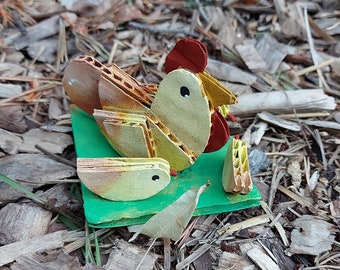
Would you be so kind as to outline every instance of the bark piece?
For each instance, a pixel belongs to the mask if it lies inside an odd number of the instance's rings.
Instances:
[[[208,250],[204,253],[194,261],[193,260],[193,265],[195,270],[212,270],[212,265],[210,257],[210,251]]]
[[[22,141],[21,138],[10,132],[0,128],[0,149],[4,151],[4,152],[8,154],[13,155],[17,153],[20,145],[21,145]]]
[[[17,258],[23,255],[28,254],[35,252],[42,252],[58,248],[63,247],[65,239],[64,238],[66,231],[58,231],[53,233],[44,235],[21,241],[13,243],[0,247],[0,267],[13,261]]]
[[[52,217],[52,213],[48,211],[36,206],[32,206],[28,204],[21,204],[11,203],[3,207],[0,211],[0,244],[4,244],[3,245],[15,242],[28,239],[45,234]]]
[[[312,120],[304,120],[303,122],[309,125],[310,125],[326,129],[336,130],[339,131],[340,129],[340,124],[335,122],[330,121]]]
[[[238,52],[249,69],[253,71],[253,72],[264,71],[268,68],[266,63],[258,53],[254,46],[252,45],[237,45],[236,48]]]
[[[35,153],[41,152],[35,148],[35,145],[38,145],[50,152],[57,154],[61,154],[66,147],[73,144],[73,140],[71,136],[67,134],[58,133],[54,132],[49,132],[36,128],[38,129],[32,129],[27,132],[23,135],[23,144],[21,145],[19,150],[22,152]]]
[[[246,270],[244,269],[251,270],[255,270],[256,268],[251,261],[247,258],[234,253],[227,252],[223,252],[219,260],[217,270],[231,269],[236,270]]]
[[[209,58],[208,60],[208,64],[206,68],[209,73],[214,77],[220,80],[224,80],[225,81],[242,83],[248,85],[250,85],[256,81],[256,77],[253,75],[249,73],[245,72],[240,69],[230,65],[226,63],[215,60]]]
[[[37,191],[37,195],[48,200],[55,200],[54,206],[56,207],[60,207],[69,203],[71,196],[71,194],[69,190],[68,189],[68,184],[59,184],[55,185],[49,189],[43,192],[41,192]]]
[[[50,98],[49,104],[48,115],[49,115],[49,119],[53,119],[63,114],[62,105],[59,99],[54,98]]]
[[[28,128],[24,119],[24,114],[21,106],[3,106],[5,107],[0,107],[0,116],[1,114],[0,121],[0,128],[1,128],[18,133],[23,133]]]
[[[122,239],[119,240],[117,240],[116,244],[113,248],[112,252],[110,253],[108,261],[105,267],[106,270],[116,270],[135,269],[141,261],[146,252],[147,251],[127,242]],[[157,258],[156,256],[149,252],[144,259],[139,269],[153,269],[153,267]]]
[[[0,83],[0,98],[7,98],[12,97],[18,95],[22,93],[22,87],[20,85],[10,84]]]
[[[7,62],[3,63],[0,63],[0,72],[1,76],[7,77],[6,76],[10,77],[14,77],[18,75],[22,75],[26,70],[25,68],[20,65],[12,63],[8,63]]]
[[[29,45],[28,46],[27,51],[31,58],[33,59],[38,58],[36,59],[44,63],[48,63],[53,64],[55,61],[55,57],[57,53],[58,47],[58,41],[56,37],[53,37],[48,39],[40,40]]]
[[[284,58],[285,58],[287,54],[294,54],[296,50],[292,47],[282,44],[278,43],[275,39],[268,34],[265,34],[259,41],[255,46],[256,50],[259,55],[267,65],[266,71],[272,74],[276,71],[279,66]]]
[[[176,270],[180,270],[183,269],[188,268],[190,264],[196,260],[208,251],[210,250],[211,246],[208,244],[204,244],[194,251],[187,257],[181,261],[176,265]]]
[[[25,255],[27,256],[22,256],[16,259],[16,262],[11,265],[11,270],[51,270],[55,269],[62,270],[79,270],[81,266],[78,258],[69,255],[65,253],[61,252],[55,260],[45,262],[43,257],[39,259],[39,256],[33,256]]]
[[[0,160],[0,173],[14,180],[22,180],[21,184],[31,190],[45,184],[45,180],[51,180],[67,178],[75,175],[75,168],[63,164],[55,161],[47,156],[42,154],[18,154],[14,156],[5,157]],[[17,191],[3,182],[0,182],[0,201],[13,201],[23,196],[22,193]]]
[[[4,41],[5,45],[14,45],[17,50],[20,50],[26,47],[35,42],[51,36],[59,32],[59,15],[57,15],[44,20],[37,24],[31,27],[27,28],[27,33],[28,34],[24,35],[21,33],[7,37]]]

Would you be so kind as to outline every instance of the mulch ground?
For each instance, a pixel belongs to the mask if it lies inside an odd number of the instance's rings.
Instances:
[[[340,162],[340,116],[339,107],[340,83],[339,0],[317,1],[232,1],[192,1],[155,0],[115,1],[19,1],[0,0],[0,174],[0,269],[137,269],[219,269],[340,269]],[[65,68],[71,59],[79,55],[91,55],[106,65],[115,64],[141,82],[159,83],[165,75],[163,66],[167,53],[183,36],[198,39],[207,46],[210,58],[206,69],[238,97],[239,103],[230,107],[237,120],[229,123],[232,134],[239,136],[247,143],[253,182],[262,194],[260,206],[244,210],[192,218],[180,241],[176,243],[158,239],[144,258],[152,239],[141,235],[132,243],[127,242],[132,235],[126,227],[107,229],[94,229],[87,227],[83,212],[80,184],[76,174],[76,157],[73,140],[70,113],[70,101],[61,84]],[[19,183],[24,190],[14,184]]]

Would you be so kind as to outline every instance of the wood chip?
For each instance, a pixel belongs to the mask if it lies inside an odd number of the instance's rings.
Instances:
[[[28,204],[23,204],[11,203],[8,204],[0,210],[0,244],[4,244],[3,245],[15,242],[28,239],[45,234],[46,232],[52,216],[51,212],[36,206],[32,206]]]
[[[237,45],[236,48],[241,57],[249,69],[253,71],[254,72],[263,71],[267,70],[267,65],[266,63],[258,53],[254,46],[252,45]]]
[[[6,153],[12,155],[16,154],[22,142],[22,139],[13,133],[0,128],[0,149]]]
[[[54,55],[55,57],[58,47],[58,41],[56,37],[52,37],[54,38],[40,40],[36,42],[34,42],[28,45],[27,50],[27,51],[31,58],[45,63],[49,63],[53,64],[55,61]]]
[[[219,260],[217,270],[233,269],[234,270],[256,270],[256,268],[250,260],[246,257],[241,256],[237,254],[229,252],[223,252]]]
[[[11,270],[33,270],[31,269],[38,270],[54,269],[67,270],[77,270],[81,268],[81,266],[78,258],[69,255],[61,251],[55,259],[44,258],[43,256],[39,256],[25,255],[20,257],[16,259],[16,262],[11,265]]]
[[[284,193],[291,198],[297,202],[301,205],[305,207],[313,207],[313,203],[311,199],[312,198],[307,197],[303,197],[297,194],[296,194],[285,187],[281,185],[278,185],[278,190],[279,190]]]
[[[55,200],[54,205],[56,207],[63,207],[61,206],[66,205],[69,203],[71,198],[71,194],[68,188],[68,185],[66,184],[57,184],[43,192],[36,192],[37,195],[48,200]]]
[[[294,161],[290,162],[287,168],[287,172],[291,177],[292,185],[298,190],[300,187],[302,179],[302,172],[300,168],[300,162],[297,160],[292,160]]]
[[[256,247],[254,247],[247,252],[247,254],[250,258],[260,269],[265,270],[280,270],[279,266],[264,252],[260,248]]]
[[[63,247],[65,238],[64,237],[65,231],[59,231],[52,233],[17,242],[0,247],[0,267],[13,261],[17,258],[23,255],[35,252],[42,252],[54,249]]]
[[[22,135],[23,139],[23,142],[19,149],[21,152],[32,153],[37,153],[41,152],[34,145],[38,145],[50,152],[57,154],[61,154],[66,147],[73,144],[73,140],[71,136],[67,134],[53,132],[49,132],[39,129],[32,129]]]
[[[253,75],[226,63],[215,60],[209,58],[208,60],[208,64],[206,68],[209,73],[214,77],[220,80],[232,82],[236,82],[241,83],[248,85],[250,85],[256,81],[256,77]]]
[[[0,160],[0,173],[12,179],[20,181],[21,180],[20,184],[21,184],[31,190],[45,184],[45,180],[51,180],[67,178],[74,176],[76,172],[75,168],[63,164],[55,161],[45,155],[39,154],[16,154],[18,155],[5,157]],[[22,197],[23,194],[15,190],[3,182],[0,182],[0,201],[12,201]]]
[[[248,127],[246,131],[244,133],[242,137],[242,140],[246,142],[249,146],[254,145],[254,144],[257,145],[259,144],[262,138],[268,127],[268,124],[265,122],[260,121],[262,122],[256,122]]]
[[[157,256],[149,252],[144,258],[143,258],[146,252],[146,250],[129,243],[122,239],[117,240],[113,243],[115,244],[113,248],[111,253],[110,253],[108,261],[105,267],[105,270],[118,270],[135,269],[143,259],[142,265],[141,263],[140,268],[144,270],[153,269]]]
[[[208,244],[204,244],[196,250],[183,260],[179,262],[176,266],[176,270],[180,270],[183,269],[189,265],[199,257],[210,249],[210,245]]]
[[[8,63],[4,62],[6,63],[0,63],[0,72],[1,76],[7,77],[11,77],[13,78],[14,76],[21,75],[26,72],[26,69],[20,65],[12,63]]]
[[[12,84],[8,84],[0,83],[0,98],[7,98],[12,97],[18,95],[22,93],[22,87],[19,85]]]
[[[48,111],[49,119],[54,119],[58,117],[63,114],[62,107],[60,100],[55,98],[50,98],[49,103],[49,109]]]
[[[264,35],[255,46],[256,49],[258,53],[263,60],[267,65],[267,69],[266,71],[272,74],[275,72],[287,54],[292,54],[296,51],[295,50],[294,48],[283,44],[278,43],[275,39],[268,34],[264,34]]]
[[[27,28],[27,34],[23,35],[20,33],[8,37],[4,39],[4,44],[9,45],[14,45],[17,50],[20,50],[28,46],[36,41],[38,41],[51,36],[57,33],[58,33],[59,29],[59,22],[58,24],[60,18],[59,15],[56,15],[44,20],[37,24],[31,27]],[[13,76],[13,74],[10,75]]]
[[[292,121],[286,120],[287,119],[282,119],[268,112],[261,112],[256,115],[262,120],[275,125],[283,128],[286,129],[299,132],[301,129],[300,125]]]
[[[281,224],[282,223],[277,222],[276,221],[275,226],[278,231],[280,236],[281,236],[282,242],[283,242],[285,246],[287,246],[289,245],[289,241],[288,240],[284,229]],[[275,219],[275,218],[272,212],[269,208],[267,204],[263,201],[260,201],[260,203],[262,208],[272,221]]]
[[[27,126],[24,119],[24,114],[21,106],[7,106],[3,107],[0,107],[0,116],[1,114],[0,121],[0,128],[1,128],[18,133],[22,133],[27,130]]]

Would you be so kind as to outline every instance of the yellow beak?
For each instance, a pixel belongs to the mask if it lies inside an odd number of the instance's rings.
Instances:
[[[216,79],[210,75],[207,71],[204,71],[200,73],[197,73],[197,75],[201,80],[204,86],[205,93],[207,96],[209,100],[210,104],[212,108],[215,108],[222,105],[236,104],[237,103],[237,99],[233,93],[224,86]]]

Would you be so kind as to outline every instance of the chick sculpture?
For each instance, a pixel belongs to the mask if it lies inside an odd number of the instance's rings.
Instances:
[[[88,113],[93,115],[103,134],[112,146],[122,157],[118,158],[98,158],[94,159],[78,158],[77,163],[77,169],[80,180],[94,193],[109,200],[122,201],[141,200],[154,195],[164,188],[170,181],[170,170],[181,171],[192,165],[195,161],[205,150],[215,151],[225,143],[227,129],[225,119],[219,115],[215,107],[225,104],[235,103],[236,99],[234,95],[204,70],[207,63],[207,50],[201,43],[193,39],[184,39],[179,41],[169,54],[165,66],[167,73],[159,85],[140,83],[115,65],[108,68],[92,57],[88,56],[81,56],[71,61],[64,72],[63,85],[71,100],[79,107]],[[216,148],[216,140],[210,138],[213,134],[220,142]]]

